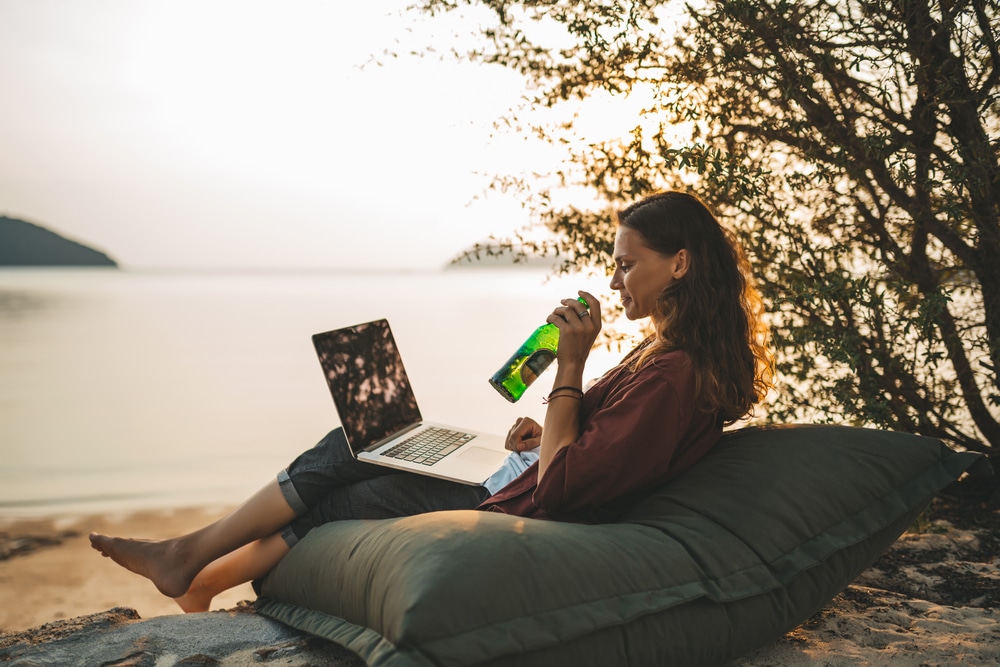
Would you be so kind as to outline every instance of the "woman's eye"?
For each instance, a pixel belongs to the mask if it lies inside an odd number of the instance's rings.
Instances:
[[[628,273],[631,268],[632,268],[631,265],[624,265],[624,264],[620,266],[621,271],[624,273]]]

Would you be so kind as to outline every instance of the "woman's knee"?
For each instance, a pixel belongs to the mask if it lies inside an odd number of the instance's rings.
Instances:
[[[342,429],[338,428],[331,431],[313,447],[299,455],[279,476],[279,484],[282,476],[287,477],[286,486],[290,486],[299,500],[290,504],[299,516],[303,514],[302,507],[311,508],[327,494],[338,488],[395,472],[390,469],[357,460],[350,449]]]
[[[350,449],[342,428],[338,428],[331,431],[311,448],[304,451],[290,463],[287,469],[292,475],[292,471],[308,471],[329,469],[338,464],[355,458]]]

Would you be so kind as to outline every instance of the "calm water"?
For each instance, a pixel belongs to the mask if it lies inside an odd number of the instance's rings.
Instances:
[[[56,515],[237,502],[269,479],[299,452],[339,423],[312,349],[310,334],[382,317],[390,320],[424,416],[503,434],[520,414],[542,417],[541,397],[552,382],[544,376],[517,405],[509,405],[485,381],[562,297],[596,285],[575,280],[546,281],[543,273],[526,270],[476,270],[399,274],[196,274],[93,270],[0,270],[0,516]],[[595,376],[610,366],[618,355],[596,350],[589,367]]]

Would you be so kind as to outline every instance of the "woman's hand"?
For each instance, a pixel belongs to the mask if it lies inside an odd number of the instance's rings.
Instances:
[[[542,432],[542,427],[535,421],[528,417],[520,417],[515,423],[509,431],[505,443],[505,448],[508,450],[518,452],[530,450],[539,446]]]
[[[576,299],[563,299],[560,304],[549,316],[546,321],[555,325],[559,330],[560,335],[557,353],[557,360],[560,366],[578,364],[581,368],[586,361],[602,326],[600,303],[597,298],[583,290],[577,293],[587,302],[586,306]]]

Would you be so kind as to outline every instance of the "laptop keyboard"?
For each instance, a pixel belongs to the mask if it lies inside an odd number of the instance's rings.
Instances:
[[[429,466],[439,461],[475,437],[471,434],[434,427],[428,427],[427,429],[402,441],[390,449],[381,455]]]

